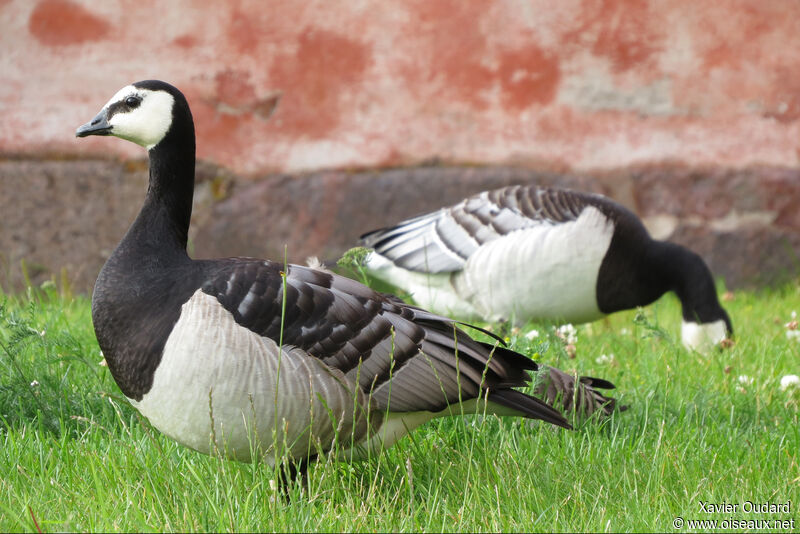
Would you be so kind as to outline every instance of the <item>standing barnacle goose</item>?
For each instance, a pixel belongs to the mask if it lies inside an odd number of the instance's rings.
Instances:
[[[374,249],[366,264],[375,276],[410,292],[419,306],[464,319],[513,320],[519,324],[531,320],[558,319],[576,323],[591,321],[617,311],[648,305],[668,291],[675,291],[683,306],[682,341],[686,347],[703,352],[732,333],[731,320],[718,301],[712,275],[699,255],[677,244],[652,239],[640,220],[632,212],[604,196],[544,187],[518,185],[480,193],[455,205],[399,223],[393,227],[376,230],[362,236],[361,244]]]
[[[121,88],[93,120],[77,129],[76,136],[113,135],[148,148],[151,174],[143,208],[97,277],[92,300],[92,316],[96,335],[111,373],[124,394],[155,427],[181,443],[202,452],[220,451],[235,459],[249,460],[254,450],[272,464],[279,457],[298,462],[341,445],[342,458],[352,458],[388,446],[415,427],[434,417],[481,410],[477,399],[486,399],[487,412],[539,419],[569,429],[562,414],[544,402],[513,389],[527,384],[536,364],[520,354],[473,340],[446,318],[406,304],[349,279],[325,271],[249,258],[191,260],[186,251],[194,185],[195,139],[192,116],[185,97],[172,85],[151,79]],[[591,388],[611,385],[603,381],[585,383],[572,380],[560,389],[568,396],[573,391],[593,408],[614,403]],[[553,392],[543,392],[552,402]]]

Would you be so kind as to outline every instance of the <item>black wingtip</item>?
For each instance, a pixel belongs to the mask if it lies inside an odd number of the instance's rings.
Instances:
[[[496,403],[502,406],[513,409],[519,412],[522,416],[533,419],[539,419],[557,426],[570,430],[574,429],[561,412],[541,400],[516,390],[510,389],[500,389],[489,393],[488,400]]]
[[[526,356],[513,350],[506,348],[505,346],[495,345],[483,342],[477,342],[482,346],[490,353],[494,353],[494,357],[498,357],[509,363],[513,368],[518,369],[532,371],[538,371],[538,364],[533,360]]]
[[[358,242],[359,246],[376,249],[381,248],[381,241],[385,240],[387,232],[394,230],[403,224],[402,222],[394,226],[389,226],[377,228],[364,233],[359,236],[359,240]]]
[[[616,389],[616,386],[612,383],[606,380],[594,377],[584,376],[580,376],[579,381],[584,384],[593,388],[610,389]]]

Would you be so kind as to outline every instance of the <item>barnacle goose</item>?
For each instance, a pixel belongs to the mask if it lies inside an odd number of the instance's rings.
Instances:
[[[335,448],[343,459],[358,458],[386,447],[422,423],[435,417],[479,411],[532,418],[570,429],[563,415],[545,402],[514,389],[528,384],[537,364],[520,354],[472,339],[451,320],[380,293],[350,279],[322,270],[249,258],[192,260],[186,250],[195,176],[195,138],[192,114],[183,93],[163,81],[148,80],[128,85],[116,93],[93,120],[77,129],[76,136],[114,135],[149,149],[150,180],[143,208],[98,275],[92,298],[92,317],[97,339],[112,375],[126,397],[160,431],[187,446],[205,453],[219,451],[231,458],[250,461],[256,453],[270,463],[285,460],[301,462]],[[577,380],[554,369],[542,369],[559,388],[541,387],[541,394],[552,403],[557,395],[576,396],[586,412],[611,409],[614,403],[593,388],[614,386],[600,379]]]
[[[360,244],[375,250],[368,257],[366,267],[377,277],[411,293],[416,303],[424,308],[463,319],[512,320],[518,323],[542,319],[562,320],[574,323],[588,322],[617,311],[648,305],[670,290],[676,293],[682,304],[682,339],[684,346],[703,352],[733,333],[730,319],[718,300],[712,275],[699,255],[677,244],[652,239],[639,218],[626,208],[604,196],[554,188],[516,185],[476,194],[455,205],[364,234]]]

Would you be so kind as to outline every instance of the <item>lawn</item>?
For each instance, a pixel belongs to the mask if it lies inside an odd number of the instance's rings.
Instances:
[[[617,314],[604,321],[577,327],[576,358],[570,358],[552,325],[535,325],[507,333],[511,347],[552,365],[611,380],[618,386],[615,396],[630,408],[604,421],[581,422],[570,432],[523,420],[475,416],[435,421],[421,428],[376,459],[352,465],[321,462],[310,468],[307,489],[292,484],[288,501],[275,491],[276,472],[265,464],[243,464],[205,456],[182,447],[157,432],[127,404],[104,365],[92,331],[88,298],[60,295],[54,286],[30,289],[26,295],[0,295],[0,531],[594,531],[697,531],[687,522],[695,520],[736,520],[795,520],[794,529],[800,529],[799,388],[780,389],[781,376],[800,373],[800,330],[791,330],[792,311],[800,312],[800,289],[795,285],[757,292],[736,291],[725,303],[736,329],[736,344],[705,357],[687,351],[679,344],[679,301],[669,295],[647,309]],[[747,503],[787,503],[790,507],[755,514]],[[736,510],[710,509],[710,504],[738,505]],[[539,337],[525,337],[535,327]]]

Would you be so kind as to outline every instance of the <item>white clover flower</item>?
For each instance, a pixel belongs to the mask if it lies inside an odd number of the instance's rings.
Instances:
[[[575,327],[570,323],[563,325],[559,326],[556,330],[556,335],[562,339],[568,344],[572,344],[573,345],[577,343],[577,332]]]
[[[525,338],[529,339],[530,340],[537,338],[540,336],[540,331],[534,329],[525,334]]]
[[[615,357],[613,353],[607,355],[605,354],[600,355],[596,359],[596,363],[601,365],[613,363],[615,359]]]
[[[786,375],[781,378],[780,383],[780,387],[783,392],[790,388],[796,388],[800,387],[800,376],[792,374],[790,375]]]
[[[40,384],[37,380],[33,380],[30,384],[31,389],[32,388],[35,388],[39,386]]]
[[[738,382],[742,385],[746,385],[748,386],[753,384],[754,380],[753,378],[747,375],[739,375],[738,378]]]

